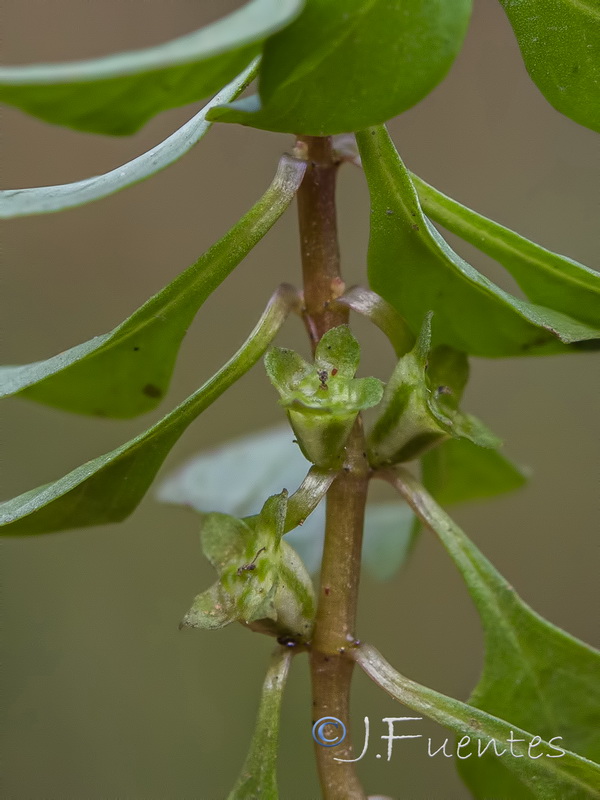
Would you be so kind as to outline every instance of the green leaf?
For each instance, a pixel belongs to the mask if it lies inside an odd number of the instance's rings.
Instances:
[[[530,300],[566,314],[579,321],[596,327],[600,326],[600,273],[593,270],[569,258],[552,252],[464,206],[439,191],[412,174],[412,179],[424,212],[431,218],[502,264],[513,277]]]
[[[251,516],[259,512],[266,496],[274,494],[285,488],[291,491],[300,485],[311,465],[293,442],[293,434],[288,425],[280,425],[239,437],[195,456],[166,477],[157,489],[157,499],[165,503],[189,506],[201,513],[216,511],[239,517]]]
[[[379,581],[390,580],[407,559],[411,551],[416,537],[415,518],[409,507],[395,503],[367,504],[364,529],[363,564],[372,577]]]
[[[370,191],[372,211],[369,251],[369,279],[373,290],[388,300],[408,322],[413,330],[418,330],[426,313],[432,309],[435,313],[434,343],[445,343],[467,353],[490,357],[566,352],[570,343],[600,338],[600,331],[554,310],[517,299],[502,290],[464,261],[451,249],[423,214],[413,184],[384,127],[378,127],[356,134]]]
[[[259,53],[264,39],[290,22],[302,8],[303,0],[251,0],[241,8],[220,20],[194,32],[154,47],[106,56],[98,59],[63,63],[0,67],[0,101],[13,105],[46,121],[84,131],[103,134],[124,135],[134,133],[152,117],[161,111],[200,100],[217,91],[237,74]]]
[[[450,504],[491,497],[518,489],[527,483],[527,475],[497,450],[481,448],[467,439],[451,439],[426,453],[421,458],[422,482],[440,504]]]
[[[294,23],[267,41],[259,75],[259,95],[210,112],[210,119],[238,123],[269,130],[321,136],[355,130],[387,120],[416,104],[442,80],[460,49],[468,24],[472,0],[357,0],[346,0],[342,3],[325,0],[308,0],[303,12]]]
[[[485,661],[482,676],[469,701],[471,705],[547,740],[561,736],[560,745],[586,758],[600,761],[600,653],[543,619],[522,601],[513,589],[452,520],[407,471],[398,469],[392,481],[422,521],[435,532],[462,574],[482,621],[485,640]],[[547,760],[517,759],[527,767],[524,774],[510,775],[513,762],[486,756],[461,762],[461,773],[476,796],[484,799],[492,794],[517,800],[541,797],[558,798],[600,796],[600,781],[594,783],[597,793],[577,793],[565,783],[554,785],[554,795],[540,785],[536,790],[535,765]],[[558,766],[568,763],[561,759]]]
[[[122,446],[79,467],[59,480],[25,493],[0,505],[0,524],[3,534],[38,534],[73,528],[121,521],[134,510],[144,495],[169,451],[191,422],[256,363],[274,337],[297,300],[297,293],[290,287],[283,286],[275,294],[249,338],[231,359],[199,389],[160,421],[145,432]]]
[[[132,417],[153,409],[166,393],[181,341],[199,308],[210,294],[217,288],[278,219],[291,202],[304,174],[305,163],[284,155],[273,182],[263,197],[227,234],[190,267],[111,332],[94,338],[46,360],[25,365],[0,368],[0,397],[14,394],[73,412],[123,418]]]
[[[283,693],[292,657],[292,651],[279,648],[274,653],[264,681],[258,716],[250,748],[241,772],[232,791],[226,800],[278,800],[277,778],[276,774],[280,711]]]
[[[463,743],[459,752],[461,772],[481,766],[488,755],[478,758],[478,752],[495,747],[506,754],[490,762],[510,776],[510,788],[491,779],[485,781],[485,789],[477,797],[504,800],[520,800],[524,798],[539,800],[588,800],[600,797],[600,766],[565,748],[542,740],[537,733],[533,734],[517,725],[419,684],[405,677],[392,668],[376,649],[366,644],[353,649],[349,652],[368,676],[391,696],[407,707],[419,712],[457,733]],[[506,745],[511,742],[523,742],[525,747],[510,745],[510,754]],[[529,730],[538,731],[536,725]]]
[[[579,123],[596,131],[600,131],[600,7],[597,0],[500,0],[516,35],[527,70],[539,89],[545,97],[558,111]]]
[[[219,93],[196,115],[168,138],[148,151],[129,162],[104,174],[67,184],[22,189],[0,190],[0,219],[5,219],[59,211],[79,206],[110,195],[146,179],[179,159],[199,141],[213,125],[205,119],[208,109],[237,97],[254,78],[258,67],[258,60],[256,60]]]

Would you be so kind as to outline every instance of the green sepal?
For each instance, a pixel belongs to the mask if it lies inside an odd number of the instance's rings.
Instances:
[[[359,412],[378,404],[383,396],[383,384],[376,378],[354,378],[360,357],[359,345],[347,326],[343,325],[326,332],[316,347],[314,363],[310,364],[292,350],[281,348],[270,348],[265,357],[265,366],[269,378],[279,393],[281,405],[285,408],[302,452],[308,460],[321,467],[338,466],[343,457],[343,447]]]
[[[258,515],[242,519],[220,513],[210,513],[204,517],[201,533],[201,541],[204,554],[218,573],[218,581],[206,591],[196,597],[192,606],[182,621],[181,626],[208,629],[220,628],[236,620],[253,630],[278,637],[290,638],[299,644],[309,641],[313,625],[315,606],[312,584],[303,563],[292,547],[282,540],[285,527],[287,504],[287,490],[280,494],[269,497]]]
[[[465,438],[482,447],[496,447],[501,443],[478,419],[459,411],[458,404],[468,377],[468,364],[465,354],[443,345],[431,351],[431,312],[426,316],[414,348],[400,359],[385,390],[380,413],[367,440],[370,461],[374,465],[392,464],[414,459],[452,437]]]

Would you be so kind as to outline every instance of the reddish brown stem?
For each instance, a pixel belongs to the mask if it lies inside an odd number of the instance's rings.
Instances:
[[[352,763],[341,763],[334,758],[351,759],[353,755],[349,724],[349,705],[353,662],[346,658],[345,651],[354,640],[364,515],[368,481],[368,466],[364,453],[364,438],[359,418],[347,442],[344,469],[327,493],[327,522],[314,636],[311,648],[311,669],[313,692],[313,723],[324,717],[335,717],[344,723],[348,731],[345,742],[334,748],[314,746],[324,800],[364,800],[365,795]],[[300,137],[297,148],[306,153],[308,168],[298,194],[299,223],[304,284],[305,320],[313,348],[327,330],[348,322],[348,309],[330,303],[343,292],[337,234],[335,187],[338,164],[329,138]]]

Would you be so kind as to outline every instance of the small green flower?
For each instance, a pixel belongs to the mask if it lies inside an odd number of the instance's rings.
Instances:
[[[383,384],[376,378],[355,378],[360,356],[359,345],[347,326],[343,325],[326,332],[316,347],[314,363],[310,364],[294,351],[282,348],[270,348],[265,357],[265,365],[268,376],[280,395],[280,403],[287,411],[290,422],[302,451],[308,460],[321,467],[338,466],[343,457],[343,447],[359,412],[380,402],[383,395]]]
[[[282,638],[290,638],[299,643],[310,641],[315,611],[314,592],[310,578],[299,556],[282,538],[287,508],[287,491],[281,493],[268,498],[258,516],[241,519],[222,513],[208,513],[202,522],[201,539],[204,554],[215,568],[220,578],[210,588],[195,598],[193,605],[182,621],[181,626],[216,630],[236,620],[253,630]]]
[[[468,377],[468,362],[465,354],[446,346],[439,346],[431,350],[431,312],[426,317],[414,348],[400,359],[385,389],[380,413],[367,439],[370,461],[375,466],[412,460],[449,438],[466,438],[483,447],[495,448],[501,443],[478,419],[459,410],[458,405]]]

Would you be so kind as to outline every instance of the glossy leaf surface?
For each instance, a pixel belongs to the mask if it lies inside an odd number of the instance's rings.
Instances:
[[[600,326],[600,273],[593,270],[569,258],[552,252],[464,206],[440,192],[412,174],[412,179],[425,214],[453,233],[459,236],[502,264],[514,278],[528,298],[533,302],[555,309],[580,321],[596,327]]]
[[[516,35],[526,67],[531,77],[548,101],[559,111],[577,122],[594,130],[600,131],[600,4],[595,0],[500,0]]]
[[[55,212],[79,206],[110,195],[146,179],[179,159],[199,141],[213,125],[205,119],[210,108],[233,99],[242,92],[255,76],[258,65],[257,59],[219,93],[195,116],[165,140],[148,151],[129,162],[106,173],[68,184],[9,190],[0,190],[0,219]]]
[[[492,777],[485,781],[485,791],[475,795],[481,798],[549,800],[590,800],[600,797],[600,766],[563,747],[563,742],[556,744],[549,741],[542,741],[535,726],[528,731],[509,721],[498,717],[412,681],[394,670],[374,647],[363,645],[352,651],[352,655],[367,675],[396,700],[455,732],[463,744],[459,753],[461,769],[466,771],[473,765],[483,765],[486,756],[478,757],[479,751],[485,753],[484,748],[497,747],[504,755],[496,757],[494,762],[510,776],[511,790],[505,791],[505,784],[495,783]],[[523,744],[505,746],[512,741]],[[557,751],[558,745],[562,751],[562,757]]]
[[[288,27],[268,40],[265,46],[259,78],[259,95],[242,100],[227,107],[211,111],[210,118],[278,131],[300,134],[323,135],[352,131],[387,120],[416,104],[442,80],[459,50],[466,32],[471,9],[471,0],[345,0],[339,3],[328,0],[308,0],[302,14]]]
[[[305,162],[284,156],[271,186],[258,202],[230,231],[191,266],[111,332],[97,337],[46,360],[25,365],[0,367],[0,397],[15,394],[73,412],[112,417],[132,417],[153,409],[166,393],[181,342],[198,309],[278,219],[291,202],[304,174]]]
[[[501,289],[467,263],[451,249],[422,212],[415,189],[385,128],[381,126],[357,133],[357,139],[371,195],[371,233],[369,247],[369,278],[372,289],[390,302],[415,330],[419,329],[425,314],[431,310],[435,313],[434,343],[445,343],[467,353],[491,357],[566,352],[570,343],[600,338],[600,331],[552,309],[517,299]]]
[[[282,698],[292,656],[291,651],[278,648],[273,655],[264,681],[257,721],[250,748],[239,777],[227,800],[278,800],[279,796],[277,786],[277,757],[279,734],[279,722]]]
[[[274,337],[297,300],[296,292],[289,287],[282,287],[274,296],[248,340],[228,362],[198,390],[150,429],[120,447],[77,468],[59,480],[33,490],[0,504],[1,534],[18,535],[47,533],[66,529],[121,521],[134,510],[144,495],[169,451],[191,422],[256,363]]]
[[[471,705],[547,740],[560,736],[559,746],[592,760],[600,762],[600,653],[545,620],[523,602],[512,588],[460,529],[408,472],[398,469],[394,483],[422,522],[435,532],[462,574],[482,621],[485,640],[485,660],[482,676],[469,701]],[[491,795],[527,800],[531,798],[583,798],[600,796],[600,780],[595,777],[596,794],[575,784],[571,787],[561,779],[545,788],[543,779],[535,773],[547,758],[502,760],[489,755],[461,761],[460,772],[477,798],[485,798]],[[513,775],[513,761],[519,761],[525,769]],[[570,762],[565,758],[554,762],[559,768]],[[600,776],[598,765],[588,774]],[[582,778],[588,769],[580,764]]]
[[[140,50],[115,54],[92,60],[51,64],[0,67],[0,101],[13,105],[46,121],[84,131],[103,134],[124,135],[134,133],[149,119],[161,111],[200,100],[219,90],[246,66],[259,53],[264,39],[290,22],[299,12],[303,4],[302,0],[250,0],[242,8],[206,27],[163,44]]]

